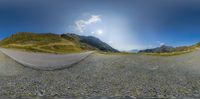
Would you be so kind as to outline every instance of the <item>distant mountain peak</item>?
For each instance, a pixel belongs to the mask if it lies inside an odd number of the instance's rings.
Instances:
[[[189,46],[183,46],[175,47],[164,45],[162,45],[162,46],[150,49],[141,50],[138,52],[152,53],[165,53],[176,52],[189,51],[195,49],[197,47],[199,47],[198,42],[197,44]]]

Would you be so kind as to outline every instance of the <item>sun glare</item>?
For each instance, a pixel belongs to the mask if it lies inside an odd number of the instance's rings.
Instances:
[[[103,33],[103,30],[97,30],[97,34],[100,35],[104,34]]]

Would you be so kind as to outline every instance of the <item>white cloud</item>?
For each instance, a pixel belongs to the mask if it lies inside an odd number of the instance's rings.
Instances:
[[[86,28],[86,26],[91,24],[96,23],[101,21],[101,17],[98,15],[91,15],[91,17],[87,20],[79,20],[75,22],[76,27],[79,31],[80,32],[84,32],[84,31]]]

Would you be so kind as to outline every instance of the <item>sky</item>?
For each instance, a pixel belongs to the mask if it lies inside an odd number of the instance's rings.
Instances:
[[[191,45],[200,42],[200,0],[0,0],[0,39],[7,37],[17,32],[55,33],[61,34],[64,33],[75,33],[81,35],[90,36],[94,36],[100,39],[115,48],[122,51],[136,49],[143,49],[157,47],[162,45],[179,46]]]

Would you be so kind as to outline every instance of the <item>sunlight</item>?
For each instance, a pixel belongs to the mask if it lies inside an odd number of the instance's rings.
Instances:
[[[103,30],[97,30],[97,34],[100,35],[104,34],[103,33]]]

